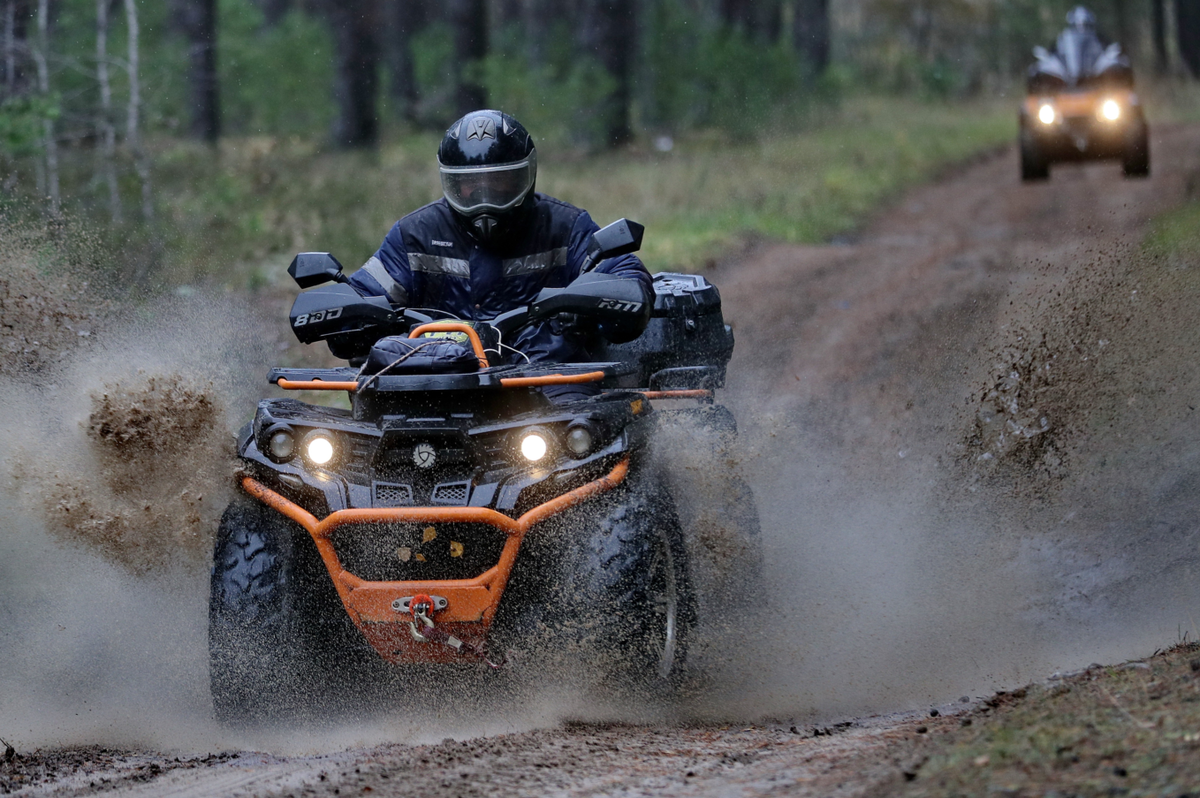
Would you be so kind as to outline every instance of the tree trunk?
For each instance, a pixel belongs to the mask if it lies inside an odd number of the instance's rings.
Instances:
[[[548,46],[552,32],[552,23],[555,18],[555,0],[524,0],[524,24],[527,59],[534,68],[545,66],[547,61]]]
[[[1169,67],[1166,30],[1166,0],[1151,0],[1151,34],[1154,52],[1155,73],[1161,76],[1167,74]]]
[[[44,191],[49,203],[49,209],[52,217],[58,217],[61,211],[59,187],[58,154],[53,120],[46,118],[43,123],[43,143],[45,159],[45,182]],[[34,49],[34,57],[38,79],[38,89],[43,98],[48,98],[50,93],[49,71],[47,58],[49,43],[49,0],[38,0],[37,15],[37,28],[38,34],[37,45]]]
[[[524,16],[524,0],[493,0],[492,7],[492,19],[494,23],[494,29],[501,30],[507,27],[521,23]]]
[[[718,9],[721,20],[728,26],[743,33],[752,40],[759,43],[772,44],[779,40],[782,27],[782,6],[780,0],[720,0]]]
[[[188,71],[190,118],[190,132],[193,137],[215,144],[220,134],[219,99],[219,82],[217,72],[217,0],[177,0],[177,22],[188,43],[189,66]]]
[[[829,0],[795,0],[792,32],[793,44],[796,51],[808,65],[814,75],[820,75],[830,64],[830,31]]]
[[[1134,57],[1138,49],[1138,39],[1131,27],[1130,22],[1128,4],[1125,0],[1113,0],[1115,34],[1116,40],[1130,57]]]
[[[109,75],[107,41],[110,24],[109,17],[110,0],[96,0],[97,20],[96,28],[97,74],[101,100],[101,114],[99,122],[102,138],[102,163],[105,182],[108,190],[111,221],[115,223],[122,222],[122,211],[117,178],[115,159],[115,128],[112,118],[112,104],[111,85]]]
[[[286,15],[292,9],[292,0],[256,0],[256,4],[262,13],[264,18],[264,27],[271,28],[276,26]]]
[[[338,111],[334,132],[334,139],[337,146],[344,148],[372,147],[378,143],[378,115],[377,104],[379,57],[378,23],[380,17],[376,3],[372,0],[328,0],[326,8],[334,28],[336,53],[336,70],[335,89]]]
[[[420,92],[416,80],[411,43],[412,37],[425,28],[429,21],[428,7],[425,0],[385,0],[382,5],[385,16],[383,24],[387,33],[384,45],[384,57],[390,78],[388,93],[400,119],[410,122],[417,121]]]
[[[582,18],[580,26],[580,44],[583,51],[593,55],[615,83],[614,91],[594,110],[600,121],[600,132],[604,149],[624,145],[633,138],[630,115],[631,92],[636,36],[635,0],[587,0],[582,3]]]
[[[0,99],[27,95],[31,89],[30,78],[27,68],[31,49],[28,40],[28,22],[33,15],[28,0],[3,0],[3,75],[0,84],[3,93]]]
[[[1196,77],[1200,77],[1200,0],[1175,0],[1175,12],[1177,39],[1180,55],[1191,74]]]
[[[486,57],[488,49],[487,9],[485,0],[446,0],[445,5],[453,32],[454,42],[453,80],[455,90],[455,107],[457,115],[463,115],[470,111],[485,108],[487,100],[485,88],[469,74],[470,67]]]
[[[128,31],[128,53],[129,95],[126,139],[134,157],[134,164],[141,184],[142,218],[146,223],[153,220],[153,208],[149,161],[141,139],[139,127],[140,111],[140,60],[139,43],[140,33],[137,9],[137,0],[125,0],[124,4]]]

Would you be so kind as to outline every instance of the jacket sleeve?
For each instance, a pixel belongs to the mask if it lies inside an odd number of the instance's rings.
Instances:
[[[652,278],[641,260],[634,253],[603,260],[593,271],[635,280],[639,282],[648,301],[652,294]],[[572,231],[568,258],[569,280],[578,277],[586,261],[587,248],[593,233],[600,228],[585,211],[578,216]]]
[[[410,305],[413,285],[411,270],[400,224],[398,221],[389,232],[377,252],[358,270],[349,279],[349,284],[362,296],[384,296],[392,303],[403,306]]]

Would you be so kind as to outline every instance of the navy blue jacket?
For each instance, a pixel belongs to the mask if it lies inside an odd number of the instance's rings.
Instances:
[[[350,277],[350,284],[362,295],[387,297],[392,303],[418,310],[432,310],[435,318],[448,315],[463,320],[487,319],[531,302],[542,288],[566,286],[581,273],[591,235],[598,228],[586,211],[547,195],[535,193],[514,236],[497,249],[485,249],[478,245],[443,197],[397,221],[374,256]],[[587,341],[555,320],[531,325],[503,344],[516,348],[534,361],[566,362],[590,360]],[[632,254],[603,261],[595,270],[639,281],[650,298],[651,278],[643,263]],[[505,356],[510,362],[520,357]]]

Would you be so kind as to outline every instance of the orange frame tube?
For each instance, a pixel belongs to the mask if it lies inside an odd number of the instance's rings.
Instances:
[[[476,330],[470,325],[460,322],[435,322],[421,325],[410,331],[409,338],[416,338],[426,333],[437,332],[458,332],[466,334],[471,343],[474,352],[479,361],[480,368],[487,369],[489,365],[481,340]]]
[[[385,659],[393,660],[408,635],[406,625],[411,616],[392,610],[393,600],[421,593],[441,595],[448,599],[448,606],[436,617],[439,624],[446,623],[460,637],[473,637],[482,643],[499,606],[499,602],[510,577],[523,538],[534,525],[619,485],[627,475],[630,461],[626,457],[606,475],[533,508],[515,519],[488,508],[468,507],[418,507],[337,510],[321,520],[250,476],[244,476],[240,485],[249,494],[299,524],[311,535],[348,615]],[[477,577],[467,580],[373,582],[361,579],[342,568],[331,540],[332,532],[344,525],[397,522],[434,523],[457,522],[487,523],[502,530],[508,535],[498,563]],[[432,661],[452,661],[446,653],[428,645],[418,649],[408,646],[409,651]]]
[[[578,384],[596,382],[604,379],[606,373],[601,370],[573,375],[564,375],[560,374],[531,377],[502,378],[500,381],[502,386],[515,388],[520,387],[534,387],[551,385]]]
[[[708,399],[713,397],[713,390],[703,389],[681,389],[679,390],[647,391],[640,391],[648,400],[675,399]]]

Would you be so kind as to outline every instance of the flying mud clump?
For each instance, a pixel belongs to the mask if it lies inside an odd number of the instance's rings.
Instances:
[[[62,284],[27,272],[18,273],[12,263],[0,262],[0,377],[42,371],[68,358],[77,348],[94,334],[100,322],[100,309],[95,299],[87,297],[88,283],[81,283],[74,292]]]
[[[41,508],[50,532],[66,541],[90,549],[133,572],[142,573],[205,561],[211,549],[211,535],[227,497],[232,469],[232,442],[228,440],[215,386],[191,381],[178,375],[147,376],[138,387],[107,386],[93,396],[86,428],[86,449],[69,465],[60,461],[53,472],[42,475]]]
[[[1000,365],[994,370],[989,382],[979,395],[973,427],[966,442],[967,458],[979,468],[1014,470],[1041,483],[1049,483],[1064,477],[1066,466],[1064,448],[1060,439],[1065,429],[1051,424],[1048,405],[1058,377],[1055,354],[1048,345],[1044,334],[1036,335],[1023,331],[1015,336],[1015,341],[1001,352],[998,359]]]

